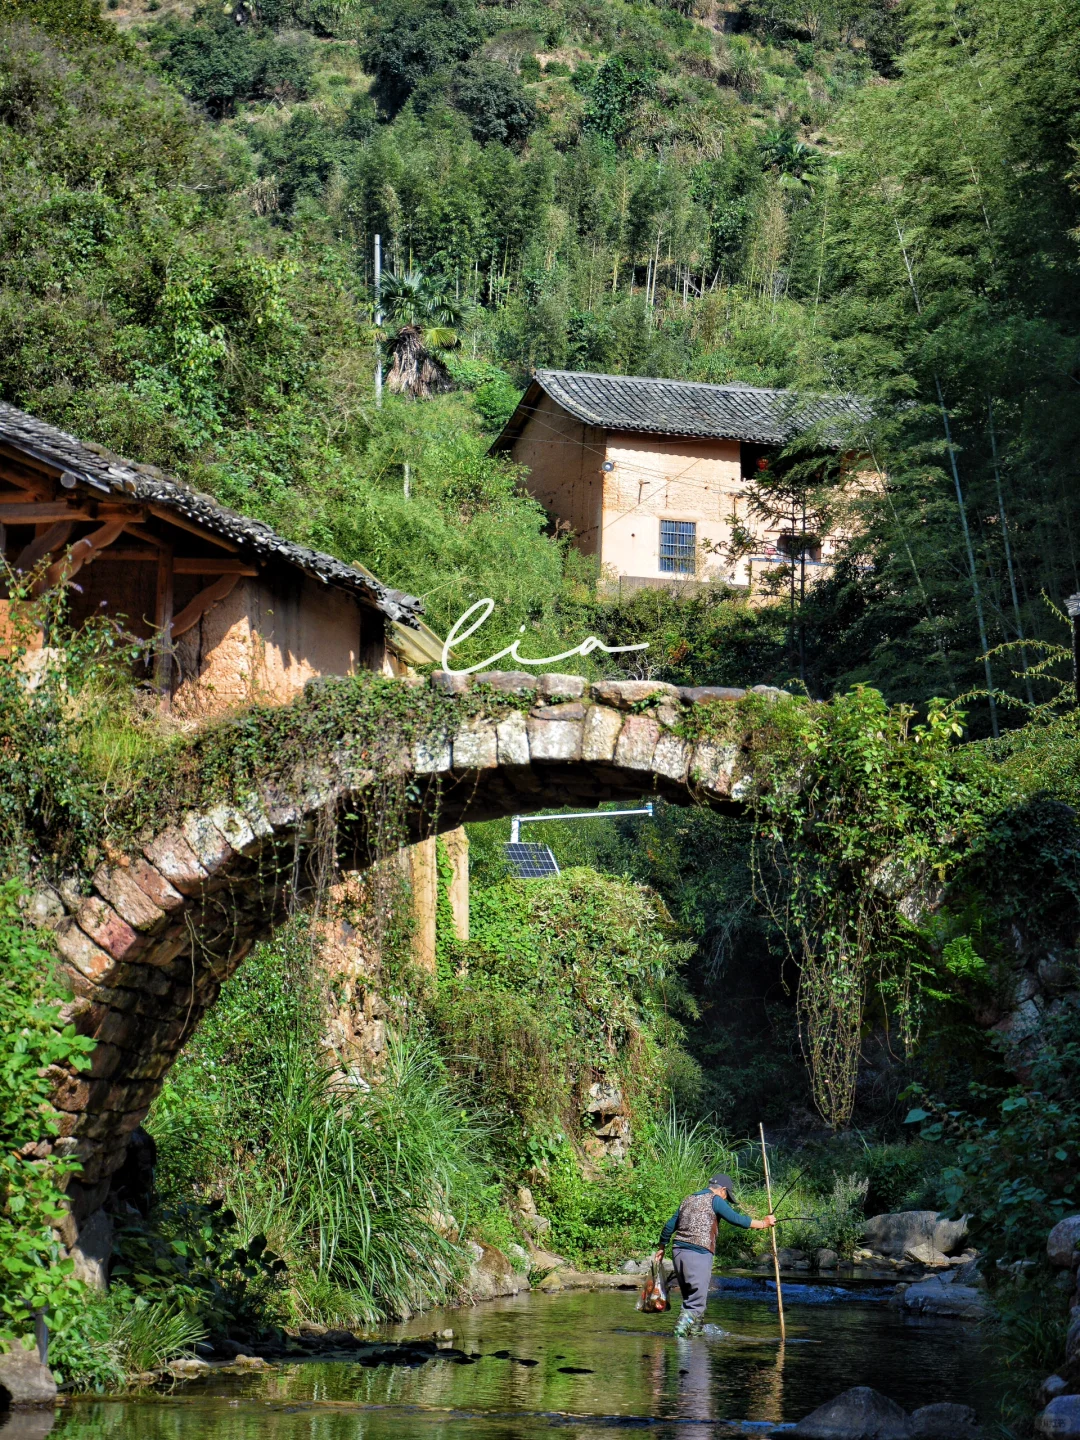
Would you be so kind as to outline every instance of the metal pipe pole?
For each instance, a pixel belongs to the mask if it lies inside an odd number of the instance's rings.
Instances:
[[[383,318],[381,306],[381,273],[382,267],[381,244],[381,236],[377,233],[374,237],[374,319],[376,330],[381,329]],[[382,368],[381,339],[376,335],[375,397],[378,409],[382,407]]]
[[[1072,649],[1074,696],[1074,703],[1080,705],[1080,593],[1066,597],[1065,601],[1066,609],[1071,623],[1072,635]]]
[[[546,823],[584,818],[604,818],[631,815],[653,815],[653,806],[651,802],[643,808],[637,809],[599,810],[547,816],[543,815],[520,816],[512,817],[515,824],[530,823]]]
[[[786,1331],[782,1297],[782,1293],[775,1226],[770,1228],[777,1292],[779,1321],[781,1338],[782,1342],[786,1340]],[[771,1179],[763,1127],[763,1123],[759,1121],[759,1127],[769,1211],[772,1215]]]

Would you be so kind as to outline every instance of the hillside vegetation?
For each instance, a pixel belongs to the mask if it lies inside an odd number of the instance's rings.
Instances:
[[[265,0],[241,26],[216,5],[96,9],[77,0],[18,7],[47,27],[5,29],[0,141],[4,179],[0,295],[0,394],[132,455],[171,466],[227,501],[425,595],[433,623],[444,626],[495,577],[506,634],[528,621],[549,638],[577,624],[591,579],[485,449],[534,364],[854,390],[877,402],[877,421],[851,442],[868,450],[889,484],[851,497],[859,537],[835,581],[816,594],[804,622],[804,675],[815,692],[863,678],[909,700],[991,684],[1026,701],[1040,696],[1031,649],[982,664],[977,655],[1001,643],[1063,634],[1047,604],[1078,586],[1075,500],[1077,39],[1063,0],[1019,8],[1005,0],[818,3],[476,5],[470,0],[397,0],[385,6]],[[373,236],[378,232],[391,273],[422,272],[444,304],[440,335],[455,394],[373,408]],[[730,618],[709,618],[703,680],[740,668],[738,607],[714,597]],[[794,650],[780,642],[758,654],[759,679],[791,674]],[[388,343],[416,305],[386,319]],[[980,706],[979,726],[1006,723]]]
[[[407,926],[379,958],[392,1038],[382,1084],[344,1100],[326,1061],[315,937],[299,920],[253,956],[174,1071],[148,1122],[161,1143],[160,1208],[122,1236],[113,1298],[87,1309],[57,1259],[55,1181],[15,1152],[39,1093],[15,1072],[0,1124],[11,1142],[0,1216],[29,1266],[0,1290],[7,1330],[25,1330],[28,1302],[59,1306],[57,1364],[68,1379],[105,1386],[140,1365],[122,1313],[150,1316],[174,1351],[202,1334],[253,1333],[305,1317],[354,1323],[430,1303],[462,1283],[468,1237],[508,1246],[525,1237],[515,1195],[528,1182],[567,1256],[604,1265],[648,1248],[664,1212],[721,1157],[757,1205],[758,1154],[731,1141],[762,1119],[805,1147],[776,1168],[808,1228],[788,1235],[852,1251],[864,1211],[934,1204],[974,1214],[978,1242],[1007,1265],[1037,1259],[1048,1223],[1075,1204],[1080,1163],[1075,1006],[1080,909],[1076,726],[1062,600],[1080,587],[1079,37],[1068,0],[682,0],[480,4],[465,0],[254,0],[240,23],[215,0],[9,0],[0,29],[0,397],[135,458],[167,467],[225,502],[423,597],[436,630],[486,594],[498,601],[474,660],[525,632],[535,654],[601,635],[611,643],[649,642],[648,673],[683,684],[781,682],[835,704],[763,707],[758,790],[744,820],[658,806],[652,820],[544,829],[565,870],[547,889],[507,878],[501,824],[473,827],[473,940],[461,946],[440,914],[437,984],[409,970]],[[793,445],[783,483],[851,531],[840,566],[802,605],[754,605],[722,586],[616,602],[489,447],[537,365],[858,393],[870,417],[845,438],[859,475]],[[3,875],[48,852],[50,816],[70,815],[69,848],[116,794],[131,795],[177,737],[129,702],[127,677],[87,635],[34,697],[7,666],[0,717],[6,822],[23,828],[0,860]],[[30,955],[19,884],[0,895],[0,946],[17,958],[9,998],[39,1054],[85,1063]],[[1059,1296],[1029,1272],[999,1282],[1026,1385],[1058,1362]],[[582,1107],[593,1077],[621,1085],[635,1136],[628,1165],[582,1164]],[[986,1032],[1012,1015],[1018,977],[1046,969],[1057,1010],[1030,1071]],[[378,233],[388,277],[378,324],[371,266]],[[370,1175],[363,1214],[350,1203],[349,1176]],[[380,407],[373,386],[379,346],[388,384]]]

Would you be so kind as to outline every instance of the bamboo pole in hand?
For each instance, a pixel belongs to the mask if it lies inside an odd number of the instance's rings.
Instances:
[[[786,1341],[786,1331],[783,1307],[778,1253],[775,1227],[770,1227],[770,1233],[774,1263],[774,1268],[777,1292],[778,1308],[781,1342]],[[765,1180],[769,1210],[772,1215],[771,1179],[763,1127],[763,1122],[759,1123]]]

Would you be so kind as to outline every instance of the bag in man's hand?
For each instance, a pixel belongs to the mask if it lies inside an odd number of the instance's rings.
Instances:
[[[670,1306],[661,1263],[653,1259],[639,1295],[636,1309],[648,1313],[659,1313],[667,1310]]]

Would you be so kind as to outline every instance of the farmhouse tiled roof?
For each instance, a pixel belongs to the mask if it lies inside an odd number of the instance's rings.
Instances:
[[[155,467],[119,458],[100,445],[84,442],[0,400],[0,445],[31,457],[72,477],[70,484],[82,482],[102,493],[162,507],[198,526],[235,544],[242,554],[264,561],[275,560],[289,564],[322,582],[354,592],[383,613],[388,619],[416,628],[423,608],[421,600],[384,585],[369,573],[330,556],[285,539],[263,522],[245,517]]]
[[[756,388],[738,383],[719,385],[665,379],[538,369],[528,391],[493,448],[506,450],[520,434],[542,391],[576,419],[609,430],[730,439],[777,445],[786,444],[796,433],[825,422],[830,443],[838,443],[843,425],[869,418],[865,404],[850,396],[814,395],[785,390]]]

